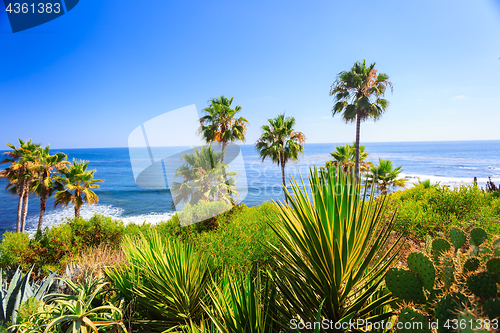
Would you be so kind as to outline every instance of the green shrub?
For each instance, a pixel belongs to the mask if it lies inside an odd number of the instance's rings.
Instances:
[[[435,236],[446,231],[453,226],[467,227],[472,224],[480,225],[492,233],[491,228],[495,228],[492,218],[500,212],[499,205],[494,198],[472,185],[462,185],[453,189],[440,185],[435,185],[427,187],[420,184],[414,187],[396,192],[389,196],[389,209],[391,213],[397,210],[396,220],[396,229],[401,232],[406,231],[411,236],[423,239],[428,234]]]
[[[217,217],[218,229],[212,232],[206,232],[192,235],[191,239],[199,249],[211,255],[217,267],[224,268],[230,271],[237,272],[247,272],[250,270],[273,262],[272,257],[272,253],[269,243],[276,246],[279,244],[277,237],[269,225],[269,217],[276,219],[276,208],[272,203],[266,202],[260,206],[250,208],[244,205],[238,207]]]
[[[29,234],[23,233],[5,232],[3,236],[2,242],[0,244],[0,264],[1,268],[22,266],[23,270],[27,270],[32,257],[34,256],[34,252],[30,245]]]

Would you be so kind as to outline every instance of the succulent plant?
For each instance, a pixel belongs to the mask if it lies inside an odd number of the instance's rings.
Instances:
[[[467,288],[476,296],[480,298],[485,299],[494,296],[496,296],[498,292],[496,282],[495,275],[489,272],[483,271],[485,272],[481,272],[467,276]]]
[[[455,252],[465,244],[466,240],[466,234],[460,229],[456,227],[452,227],[449,232],[449,237],[455,249]]]
[[[455,280],[455,267],[453,257],[450,253],[447,252],[442,255],[440,269],[441,267],[441,276],[444,286],[445,289],[450,289]]]
[[[482,308],[485,315],[491,320],[500,318],[500,299],[496,298],[489,298],[489,299],[485,301]]]
[[[434,265],[430,259],[424,253],[418,252],[413,252],[408,255],[407,259],[407,263],[409,268],[413,273],[419,277],[421,281],[424,288],[430,291],[434,288],[435,279],[436,275],[436,271]]]
[[[426,302],[426,298],[423,291],[423,287],[421,282],[419,278],[413,272],[406,270],[398,268],[393,268],[388,271],[385,279],[387,287],[391,292],[401,300],[406,301],[422,304]]]
[[[474,257],[470,257],[472,258],[468,258],[464,263],[463,268],[464,273],[469,272],[474,272],[479,268],[480,264],[480,260]]]
[[[429,327],[429,324],[425,317],[417,310],[411,307],[406,307],[401,309],[398,317],[398,323],[403,323],[402,327],[401,332],[418,333],[423,332],[430,333],[431,331]],[[405,328],[405,323],[413,323],[406,326],[410,328]]]
[[[446,251],[450,250],[451,246],[449,242],[442,238],[436,238],[432,243],[432,253],[434,256],[434,260],[437,261],[440,255]]]
[[[485,242],[487,238],[487,234],[485,230],[479,227],[472,229],[470,233],[470,241],[471,245],[479,247],[477,246],[479,246]]]
[[[457,313],[464,308],[469,305],[469,301],[467,297],[463,294],[459,292],[455,292],[451,293],[447,293],[436,303],[434,311],[434,319],[439,323],[438,332],[453,332],[450,328],[445,327],[445,323],[449,322],[451,320],[456,319]]]

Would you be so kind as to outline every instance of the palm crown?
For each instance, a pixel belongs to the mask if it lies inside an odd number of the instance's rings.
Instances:
[[[335,103],[332,111],[333,117],[337,114],[341,114],[342,119],[347,123],[356,121],[356,144],[355,173],[358,180],[359,178],[359,142],[360,122],[371,118],[377,121],[388,107],[388,101],[383,98],[387,87],[390,87],[392,92],[392,83],[388,81],[388,75],[383,73],[377,74],[374,63],[367,67],[365,60],[355,63],[351,70],[340,72],[332,86],[329,94],[334,97]]]
[[[390,186],[395,186],[404,187],[407,180],[409,179],[397,178],[402,171],[401,166],[394,168],[393,162],[390,160],[384,160],[379,157],[379,164],[371,168],[371,174],[368,175],[368,184],[372,183],[376,184],[378,189],[380,190],[382,194],[387,194]]]
[[[200,127],[199,131],[207,143],[214,142],[218,142],[222,144],[222,152],[225,153],[225,148],[228,142],[233,142],[237,140],[245,141],[245,133],[248,120],[243,117],[235,117],[238,112],[241,111],[241,106],[237,106],[232,109],[231,107],[234,97],[228,98],[223,95],[217,98],[213,98],[209,101],[210,105],[203,110],[208,114],[200,118]],[[224,155],[222,155],[222,161],[224,161]]]
[[[62,170],[63,177],[58,177],[59,190],[55,195],[55,207],[61,205],[68,206],[69,204],[73,204],[75,209],[75,217],[80,217],[80,210],[84,202],[90,204],[98,203],[99,199],[96,193],[91,189],[96,189],[100,187],[97,183],[103,180],[93,178],[96,170],[87,170],[88,164],[90,162],[81,161],[77,161],[73,158],[73,162],[67,170]]]
[[[267,158],[269,158],[280,166],[282,170],[282,177],[283,185],[286,187],[285,173],[284,172],[286,163],[291,160],[296,161],[299,159],[299,154],[303,152],[303,144],[306,140],[305,135],[301,132],[297,132],[294,130],[295,122],[295,117],[286,117],[285,117],[284,113],[273,119],[268,119],[269,124],[261,126],[263,132],[256,144],[256,148],[263,162]]]
[[[333,165],[342,167],[345,172],[350,168],[355,167],[355,159],[356,149],[355,143],[351,144],[353,145],[346,144],[342,146],[337,146],[335,151],[329,154],[333,157],[333,160],[326,162],[326,166]],[[360,144],[359,151],[359,155],[360,171],[363,172],[369,171],[373,165],[371,162],[365,161],[370,153],[365,152],[366,147]]]

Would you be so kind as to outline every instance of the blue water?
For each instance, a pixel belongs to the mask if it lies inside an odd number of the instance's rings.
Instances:
[[[479,186],[484,186],[489,176],[498,186],[500,182],[500,141],[456,141],[449,142],[365,143],[366,151],[370,153],[369,160],[376,164],[378,157],[392,160],[396,166],[402,166],[404,176],[410,179],[409,186],[419,178],[423,180],[428,179],[453,186],[462,183],[471,183],[474,177],[478,178]],[[138,187],[135,182],[130,160],[128,148],[108,148],[104,149],[71,149],[55,150],[65,152],[70,160],[74,158],[90,161],[89,169],[97,169],[96,178],[103,179],[100,189],[96,190],[100,200],[98,205],[90,207],[85,205],[82,210],[82,216],[89,217],[96,212],[122,219],[126,222],[141,223],[145,221],[153,223],[168,219],[174,211],[172,207],[172,198],[168,190],[149,190]],[[282,198],[280,169],[269,161],[262,162],[252,145],[241,145],[241,151],[245,164],[248,192],[243,202],[250,207],[271,199]],[[304,175],[311,164],[324,165],[337,144],[306,144],[305,151],[299,162],[289,164],[285,173],[297,176],[300,171]],[[17,209],[17,198],[2,190],[7,184],[7,179],[0,179],[0,233],[15,229]],[[50,225],[74,214],[73,208],[53,208],[53,199],[49,199],[44,225]],[[31,195],[29,203],[27,230],[36,229],[39,211],[39,199]]]

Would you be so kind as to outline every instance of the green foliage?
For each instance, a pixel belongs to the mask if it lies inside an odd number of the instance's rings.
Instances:
[[[500,227],[495,223],[500,213],[500,203],[476,187],[469,185],[463,185],[453,189],[437,184],[427,188],[423,186],[416,186],[390,194],[389,199],[389,211],[398,211],[395,219],[397,231],[406,232],[410,236],[422,239],[427,235],[436,236],[447,231],[454,226],[460,226],[466,229],[472,221],[482,227],[488,232],[495,234],[500,234]]]
[[[320,174],[316,168],[311,168],[309,176],[310,194],[303,180],[300,186],[295,180],[290,183],[291,190],[284,190],[290,204],[278,203],[279,221],[271,224],[278,235],[281,247],[275,249],[277,268],[272,272],[274,281],[282,294],[283,303],[279,305],[286,323],[293,318],[316,318],[320,321],[325,318],[337,322],[368,318],[375,322],[386,319],[391,316],[391,312],[372,317],[371,311],[391,302],[391,294],[386,294],[379,298],[373,297],[383,281],[386,270],[390,268],[397,254],[399,238],[389,247],[388,240],[393,224],[384,225],[381,217],[384,212],[385,204],[384,199],[374,202],[373,190],[368,198],[361,200],[360,185],[356,180],[354,173],[345,174],[341,168],[330,168],[326,174]]]
[[[483,310],[487,317],[491,320],[496,319],[500,319],[500,299],[496,298],[490,298],[484,302],[483,306]]]
[[[210,255],[213,259],[216,267],[237,273],[247,273],[254,269],[273,264],[273,252],[269,244],[276,246],[279,244],[278,239],[276,235],[268,224],[269,218],[277,222],[276,213],[276,209],[274,205],[270,203],[264,203],[263,205],[254,207],[239,206],[232,211],[217,217],[218,229],[214,232],[209,232],[196,234],[191,238],[198,249]]]
[[[447,290],[449,290],[454,282],[455,280],[455,267],[454,260],[453,256],[449,253],[445,253],[440,260],[441,276],[443,283],[443,288]]]
[[[398,322],[402,324],[403,329],[399,330],[402,332],[413,333],[419,333],[421,332],[430,333],[431,331],[428,326],[428,322],[424,316],[417,310],[413,308],[409,307],[404,307],[406,308],[401,309],[398,318]],[[404,328],[405,323],[412,323],[409,328]]]
[[[465,295],[459,292],[455,292],[451,293],[448,293],[439,300],[435,306],[434,314],[434,318],[439,322],[438,332],[451,332],[452,330],[445,327],[444,326],[446,322],[455,319],[458,312],[463,308],[464,304],[468,304],[470,302]]]
[[[471,245],[478,246],[479,246],[485,242],[487,238],[487,234],[485,230],[481,228],[475,228],[471,230],[470,235],[470,241]]]
[[[184,206],[182,211],[178,215],[181,226],[191,225],[191,224],[195,223],[195,227],[198,231],[215,229],[216,225],[216,216],[221,214],[231,209],[233,207],[230,203],[223,200],[213,201],[206,201],[202,200],[192,205],[188,203]]]
[[[210,282],[210,277],[213,272],[211,261],[208,255],[195,249],[194,245],[169,238],[163,239],[157,231],[153,230],[135,237],[125,237],[123,244],[123,248],[130,265],[129,267],[122,267],[112,279],[116,281],[116,275],[125,270],[133,270],[125,275],[133,278],[130,283],[120,282],[120,289],[129,288],[124,294],[135,295],[138,305],[148,312],[144,312],[146,319],[139,322],[155,330],[175,329],[188,324],[192,321],[198,324],[204,312],[202,302],[207,300],[206,289]]]
[[[407,258],[407,263],[409,268],[413,272],[419,277],[422,282],[423,287],[430,291],[434,288],[434,283],[436,274],[434,266],[432,262],[425,254],[418,252],[414,252],[409,254]]]
[[[485,299],[492,296],[496,296],[498,292],[496,282],[495,275],[491,273],[487,272],[481,272],[469,275],[467,278],[467,286],[470,291],[477,297]]]
[[[393,268],[388,271],[385,280],[387,286],[392,293],[401,300],[404,301],[413,302],[419,304],[426,302],[426,298],[424,294],[421,281],[413,272],[398,268]]]
[[[456,251],[464,245],[466,241],[466,236],[464,232],[460,229],[456,227],[452,227],[449,232],[448,236],[452,243]]]
[[[480,266],[480,262],[478,258],[474,257],[470,258],[468,258],[465,262],[463,266],[464,272],[472,272],[476,271],[479,267]]]
[[[436,238],[432,243],[432,253],[436,261],[439,256],[440,256],[446,251],[450,250],[451,246],[449,242],[447,240],[440,238]]]

